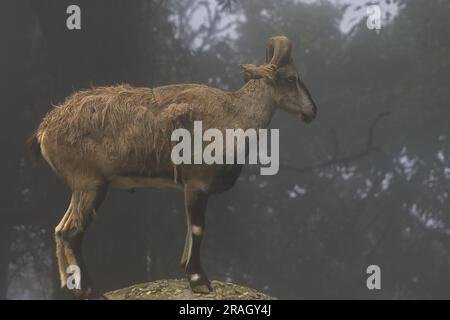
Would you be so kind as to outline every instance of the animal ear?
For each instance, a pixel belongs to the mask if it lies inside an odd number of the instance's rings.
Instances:
[[[241,70],[244,76],[245,82],[247,82],[252,79],[259,79],[263,78],[269,81],[270,82],[274,82],[275,80],[276,70],[276,66],[273,64],[265,64],[258,66],[257,66],[253,64],[244,64],[240,65]]]

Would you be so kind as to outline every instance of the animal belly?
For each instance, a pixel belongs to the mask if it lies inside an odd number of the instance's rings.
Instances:
[[[157,178],[139,177],[117,176],[111,180],[111,185],[116,188],[121,189],[149,188],[168,188],[166,187],[182,190],[182,186],[178,184],[175,184],[173,180],[165,178]]]

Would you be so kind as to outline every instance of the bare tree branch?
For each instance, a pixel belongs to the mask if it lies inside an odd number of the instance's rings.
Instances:
[[[234,25],[237,21],[231,21],[221,25],[223,13],[220,6],[212,7],[211,3],[207,1],[189,0],[186,0],[177,2],[175,6],[177,14],[176,18],[178,31],[181,38],[189,45],[196,44],[195,51],[203,51],[207,45],[211,45],[218,41],[218,35],[227,30]],[[200,11],[198,10],[204,10],[204,22],[197,26],[193,27],[192,20],[194,15]]]
[[[369,127],[367,142],[365,148],[362,150],[353,154],[341,157],[337,157],[338,147],[338,142],[337,137],[333,132],[333,138],[335,146],[334,150],[333,155],[330,160],[323,162],[302,167],[298,167],[290,165],[286,165],[280,164],[280,171],[291,172],[303,173],[320,169],[328,167],[334,165],[339,165],[341,164],[346,165],[350,162],[354,161],[367,156],[374,152],[379,151],[378,147],[374,145],[374,132],[377,126],[382,119],[390,114],[389,112],[382,112],[374,119]],[[258,169],[249,167],[246,170],[252,172]]]
[[[293,171],[302,173],[315,170],[324,168],[333,165],[343,164],[345,165],[356,160],[367,156],[373,152],[377,151],[380,149],[374,145],[374,132],[376,127],[383,118],[389,115],[389,112],[383,112],[378,115],[373,121],[369,127],[368,136],[366,146],[363,150],[353,154],[341,157],[336,156],[337,145],[335,148],[335,153],[331,159],[324,162],[303,167],[299,167],[288,165],[280,165],[280,169],[287,171]],[[335,137],[335,144],[337,144],[337,140]]]

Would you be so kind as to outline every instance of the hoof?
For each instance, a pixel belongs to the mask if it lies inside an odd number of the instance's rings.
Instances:
[[[191,289],[194,293],[207,294],[213,291],[210,285],[208,284],[191,284]]]
[[[72,296],[73,294],[74,299],[79,300],[109,300],[104,295],[95,290],[89,289],[87,290],[71,290]]]
[[[191,274],[189,277],[189,282],[191,289],[194,293],[199,293],[206,294],[211,292],[212,288],[209,280],[208,279],[205,274],[201,273],[194,273],[196,274]]]

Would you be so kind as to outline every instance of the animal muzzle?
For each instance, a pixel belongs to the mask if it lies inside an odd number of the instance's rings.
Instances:
[[[313,121],[316,118],[317,114],[317,108],[313,101],[311,104],[304,108],[302,109],[305,109],[300,112],[300,117],[305,123],[309,123]]]
[[[313,121],[315,118],[317,114],[317,108],[315,103],[309,91],[304,83],[299,80],[298,81],[298,86],[300,98],[300,106],[301,104],[300,113],[300,117],[305,123],[309,123]]]

